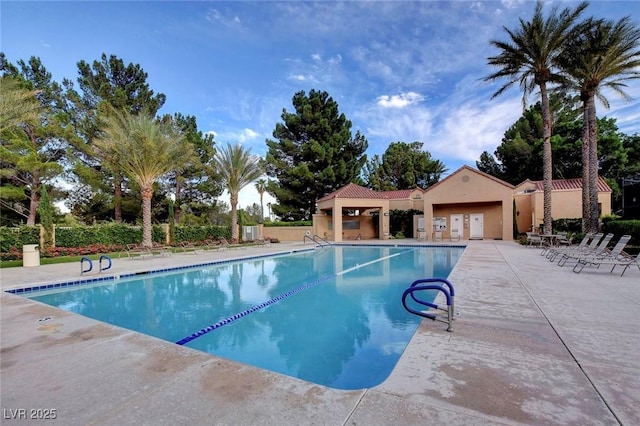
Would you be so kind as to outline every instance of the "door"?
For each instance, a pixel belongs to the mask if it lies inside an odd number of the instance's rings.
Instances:
[[[470,214],[470,239],[483,239],[483,214]]]
[[[454,239],[458,239],[462,237],[463,233],[463,214],[454,214],[450,216],[451,227],[450,225],[450,238]]]

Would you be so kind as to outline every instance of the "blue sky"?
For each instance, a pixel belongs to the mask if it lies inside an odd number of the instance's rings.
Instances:
[[[323,90],[330,94],[353,125],[353,133],[359,130],[369,139],[368,157],[384,152],[389,143],[421,141],[434,158],[443,161],[451,173],[464,164],[474,166],[482,151],[494,152],[506,131],[522,114],[522,95],[516,88],[491,101],[490,97],[500,85],[481,82],[493,70],[486,65],[486,58],[497,53],[490,45],[490,39],[507,40],[503,27],[514,28],[520,17],[529,20],[536,5],[533,1],[506,0],[500,1],[351,1],[345,2],[323,1],[160,1],[57,2],[1,1],[1,48],[11,63],[37,55],[58,82],[65,77],[76,81],[78,60],[94,61],[103,53],[116,55],[126,63],[138,63],[147,72],[150,89],[168,96],[161,113],[179,112],[196,116],[200,130],[214,132],[218,144],[239,142],[261,157],[266,153],[265,139],[270,138],[284,108],[292,112],[291,98],[298,91]],[[598,104],[598,114],[616,118],[621,131],[630,134],[640,132],[640,84],[634,81],[626,91],[635,99],[627,103],[612,93],[606,93],[612,107],[608,111]],[[628,15],[639,25],[640,7],[635,1],[592,1],[585,14],[616,20]],[[241,191],[240,206],[258,201],[253,187]],[[575,6],[576,1],[546,3]],[[538,99],[536,92],[528,98],[531,104]]]

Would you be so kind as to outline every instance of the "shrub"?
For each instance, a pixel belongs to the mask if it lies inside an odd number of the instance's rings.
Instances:
[[[288,222],[276,221],[273,221],[269,222],[264,222],[264,226],[267,227],[282,227],[303,226],[312,226],[314,222],[310,221],[296,221]]]
[[[231,239],[231,227],[210,225],[204,226],[176,225],[174,230],[175,236],[173,243],[176,244],[182,242],[201,242],[210,239],[215,240],[222,238]]]
[[[40,244],[40,231],[38,226],[22,226],[20,227],[0,227],[0,252],[4,253],[9,251],[13,248],[21,250],[23,245],[28,244]]]
[[[629,241],[629,245],[634,246],[640,246],[640,220],[608,220],[603,222],[602,232],[615,234],[614,240],[616,240],[623,235],[631,235],[631,240]]]

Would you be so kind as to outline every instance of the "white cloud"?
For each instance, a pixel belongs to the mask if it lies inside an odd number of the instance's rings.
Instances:
[[[255,139],[260,135],[256,132],[251,129],[245,128],[240,134],[238,137],[239,142],[246,142]]]
[[[418,103],[425,99],[423,96],[417,93],[413,92],[406,92],[398,95],[391,95],[393,96],[385,95],[379,96],[377,99],[377,104],[384,108],[404,108],[410,105]]]
[[[483,151],[493,153],[501,141],[505,131],[522,115],[521,97],[514,97],[500,101],[494,101],[471,99],[463,103],[443,109],[439,115],[438,122],[442,123],[436,130],[431,153],[437,158],[448,158],[460,160],[472,164],[478,159]]]
[[[298,81],[302,82],[307,80],[311,78],[305,76],[301,74],[294,74],[296,75],[291,75],[287,78],[290,80]]]
[[[241,25],[241,21],[238,16],[228,17],[224,16],[222,12],[217,9],[209,9],[206,14],[206,20],[213,23],[220,24],[227,26],[237,26]]]

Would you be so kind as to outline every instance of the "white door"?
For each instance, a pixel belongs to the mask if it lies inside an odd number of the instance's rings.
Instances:
[[[470,239],[483,239],[483,214],[470,214]]]
[[[451,235],[457,231],[457,235],[461,238],[462,238],[463,232],[463,215],[461,214],[456,214],[450,216],[451,225],[449,230]]]

